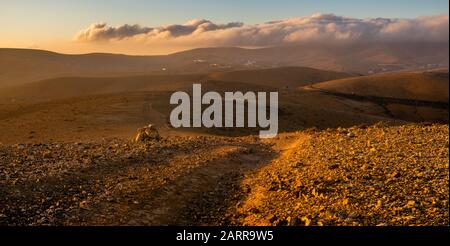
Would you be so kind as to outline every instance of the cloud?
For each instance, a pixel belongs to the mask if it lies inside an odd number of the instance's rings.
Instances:
[[[75,36],[75,40],[82,42],[99,42],[103,41],[116,42],[134,42],[159,45],[163,44],[167,45],[202,46],[243,46],[250,47],[267,46],[307,42],[377,42],[381,41],[400,42],[448,42],[449,32],[449,14],[408,19],[389,19],[385,18],[361,19],[339,16],[332,14],[315,14],[310,16],[293,18],[258,24],[244,24],[240,22],[235,22],[224,24],[217,24],[203,19],[190,21],[184,24],[169,25],[162,27],[142,27],[138,25],[124,25],[116,27],[111,27],[104,23],[92,24],[86,29],[81,31]]]
[[[101,41],[113,39],[120,39],[128,37],[132,37],[139,34],[143,34],[151,32],[154,28],[143,27],[136,25],[130,25],[126,24],[119,27],[110,27],[105,23],[97,23],[89,25],[89,28],[79,32],[76,37],[77,40],[81,41]]]
[[[96,23],[92,24],[86,29],[81,31],[76,35],[75,39],[79,41],[97,41],[129,39],[141,35],[146,35],[149,37],[156,37],[160,36],[168,38],[176,38],[176,37],[192,35],[196,33],[227,29],[235,27],[242,27],[244,23],[234,22],[226,24],[215,24],[210,21],[202,19],[196,19],[190,21],[183,25],[171,25],[164,27],[153,28],[149,27],[142,27],[139,25],[130,25],[126,24],[118,27],[111,27],[104,23]]]

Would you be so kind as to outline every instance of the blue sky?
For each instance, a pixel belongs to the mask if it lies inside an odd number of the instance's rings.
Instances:
[[[260,0],[193,0],[189,1],[181,0],[122,0],[1,0],[0,5],[0,21],[2,25],[2,35],[0,35],[0,47],[11,43],[25,40],[29,43],[55,39],[69,39],[78,31],[96,22],[106,22],[110,25],[133,24],[140,24],[146,26],[157,26],[176,23],[182,23],[195,18],[203,18],[211,20],[217,23],[233,21],[241,21],[247,23],[258,23],[291,17],[308,15],[319,12],[362,18],[370,17],[411,18],[425,15],[448,14],[449,5],[447,0],[399,0],[357,1],[343,0],[339,1],[325,0],[278,0],[274,1]]]

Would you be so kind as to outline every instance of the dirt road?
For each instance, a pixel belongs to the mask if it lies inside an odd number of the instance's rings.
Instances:
[[[116,139],[103,143],[82,144],[78,143],[68,143],[10,146],[1,148],[3,168],[0,191],[2,208],[1,224],[34,225],[48,224],[83,225],[209,225],[230,224],[225,215],[231,212],[246,193],[240,185],[240,181],[248,173],[256,170],[268,163],[280,153],[271,144],[260,142],[258,138],[252,137],[235,138],[205,137],[178,137],[144,145],[128,143]]]
[[[139,144],[121,139],[77,143],[69,142],[57,142],[33,144],[0,145],[0,225],[7,225],[448,225],[448,125],[421,125],[387,126],[381,124],[371,127],[364,126],[345,129],[311,130],[281,134],[274,139],[262,140],[255,136],[233,138],[208,136],[166,137],[161,140]]]

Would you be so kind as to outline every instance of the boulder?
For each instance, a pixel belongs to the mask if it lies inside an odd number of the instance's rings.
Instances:
[[[137,132],[135,139],[136,142],[143,142],[152,141],[156,140],[157,141],[161,139],[161,138],[158,132],[155,127],[151,124],[148,125],[148,126],[141,128],[138,129]]]

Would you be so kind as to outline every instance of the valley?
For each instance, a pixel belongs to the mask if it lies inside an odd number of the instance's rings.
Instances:
[[[319,225],[448,225],[448,68],[417,69],[364,74],[330,65],[297,62],[294,55],[285,58],[287,66],[274,66],[268,63],[261,67],[200,68],[205,61],[228,63],[236,50],[246,59],[261,59],[260,50],[222,49],[192,50],[163,57],[135,57],[101,54],[71,56],[38,51],[38,59],[32,50],[0,50],[0,64],[12,67],[0,74],[0,225],[278,225],[282,226]],[[218,128],[214,127],[174,128],[170,123],[170,114],[177,105],[170,105],[170,97],[174,92],[183,91],[192,99],[194,84],[201,84],[202,91],[229,92],[278,92],[278,136],[260,140],[257,128]],[[135,142],[137,129],[150,124],[154,127],[162,138]],[[160,71],[157,67],[170,67],[159,60],[171,58],[181,62],[174,65],[184,72]],[[14,64],[9,61],[13,56],[19,57]],[[189,62],[197,58],[194,68]],[[297,66],[293,64],[306,64],[312,67]]]

